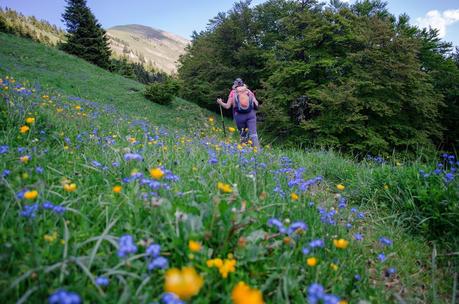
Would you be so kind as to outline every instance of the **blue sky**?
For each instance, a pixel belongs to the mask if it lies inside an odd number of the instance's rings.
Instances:
[[[235,1],[229,0],[131,0],[127,1],[113,0],[87,0],[88,4],[104,27],[108,28],[115,25],[119,25],[136,23],[150,26],[177,34],[189,39],[193,30],[199,31],[204,29],[209,19],[215,16],[218,12],[230,9]],[[431,26],[439,29],[443,38],[459,46],[459,0],[387,0],[390,12],[396,15],[406,12],[411,18],[411,23],[423,26]],[[61,26],[60,16],[65,6],[64,0],[0,0],[0,6],[7,6],[19,11],[26,15],[33,15],[39,18]],[[254,5],[264,2],[266,0],[253,0]],[[353,2],[356,0],[346,0],[346,2]]]

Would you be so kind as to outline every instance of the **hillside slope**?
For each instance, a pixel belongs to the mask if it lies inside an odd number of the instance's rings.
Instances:
[[[61,90],[62,94],[74,96],[98,102],[107,103],[117,106],[121,110],[139,117],[148,118],[154,123],[179,128],[187,128],[190,124],[194,124],[196,120],[185,120],[190,114],[200,118],[207,116],[210,112],[204,111],[195,104],[178,99],[173,103],[172,107],[164,107],[153,103],[143,97],[144,85],[137,82],[109,72],[73,56],[30,40],[0,33],[0,73],[4,75],[13,75],[18,79],[26,79],[35,85]]]
[[[132,61],[150,65],[158,69],[166,72],[170,74],[176,72],[177,68],[177,61],[180,55],[184,54],[185,48],[190,42],[186,39],[174,34],[142,25],[132,24],[112,27],[107,30],[107,34],[109,35],[111,48],[118,56],[126,56]]]

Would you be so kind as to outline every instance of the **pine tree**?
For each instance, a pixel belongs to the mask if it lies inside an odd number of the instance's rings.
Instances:
[[[110,59],[111,51],[109,45],[108,38],[105,31],[95,17],[87,5],[85,0],[66,0],[67,6],[62,16],[67,28],[67,43],[62,45],[62,49],[68,53],[75,55],[101,67],[107,69],[110,67]]]

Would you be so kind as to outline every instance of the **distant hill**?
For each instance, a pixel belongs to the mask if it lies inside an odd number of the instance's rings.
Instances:
[[[113,52],[118,56],[127,56],[130,61],[138,62],[155,67],[155,68],[170,74],[176,72],[177,68],[177,61],[180,55],[185,53],[185,48],[191,41],[174,34],[146,26],[133,24],[131,25],[124,25],[112,27],[107,30]]]

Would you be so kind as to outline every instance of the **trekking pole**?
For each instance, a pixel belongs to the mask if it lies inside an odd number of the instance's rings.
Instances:
[[[222,122],[223,129],[224,133],[224,137],[226,138],[226,131],[223,115],[222,107],[223,106],[219,105],[220,111]]]

